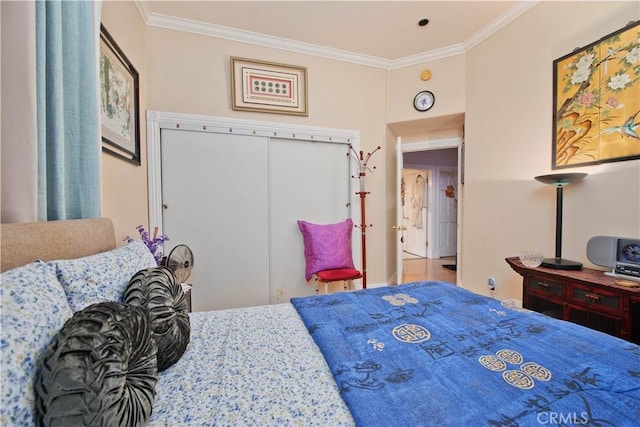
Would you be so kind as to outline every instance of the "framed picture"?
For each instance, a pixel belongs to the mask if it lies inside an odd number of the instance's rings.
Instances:
[[[553,61],[554,104],[552,166],[555,169],[635,159],[640,159],[640,68],[640,21],[635,21],[589,45]]]
[[[139,92],[139,75],[107,30],[101,24],[100,41],[100,64],[99,68],[102,147],[103,151],[140,166]]]
[[[307,101],[307,69],[302,67],[231,57],[232,93],[232,110],[264,112],[308,116]]]

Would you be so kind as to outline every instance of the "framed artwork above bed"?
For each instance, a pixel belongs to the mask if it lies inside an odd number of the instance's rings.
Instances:
[[[102,146],[102,151],[140,166],[139,85],[139,77],[138,73],[132,64],[103,25],[101,25],[100,40],[100,66],[99,70],[100,90],[100,103]]]
[[[595,42],[555,60],[553,64],[554,108],[553,124],[552,168],[556,169],[635,159],[640,159],[640,21],[635,21]]]

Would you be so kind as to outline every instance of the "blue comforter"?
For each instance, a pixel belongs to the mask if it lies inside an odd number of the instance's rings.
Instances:
[[[640,426],[640,347],[617,338],[577,325],[527,311],[505,308],[500,302],[443,282],[420,282],[391,287],[300,298],[291,300],[327,361],[342,395],[359,426],[466,426],[593,425]]]

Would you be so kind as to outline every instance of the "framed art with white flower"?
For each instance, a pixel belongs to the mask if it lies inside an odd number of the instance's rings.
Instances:
[[[102,146],[102,151],[128,161],[136,165],[140,165],[139,88],[139,76],[136,70],[104,26],[101,24],[100,39],[100,65],[99,70],[100,92],[100,103]]]
[[[554,109],[553,126],[552,168],[556,169],[635,159],[640,159],[640,21],[633,21],[623,28],[558,59],[553,62]]]

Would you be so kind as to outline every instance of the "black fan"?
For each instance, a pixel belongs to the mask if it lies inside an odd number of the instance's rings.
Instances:
[[[169,254],[164,260],[163,265],[173,272],[179,284],[180,283],[185,283],[191,273],[194,263],[194,258],[191,250],[187,245],[181,244],[174,247]]]

